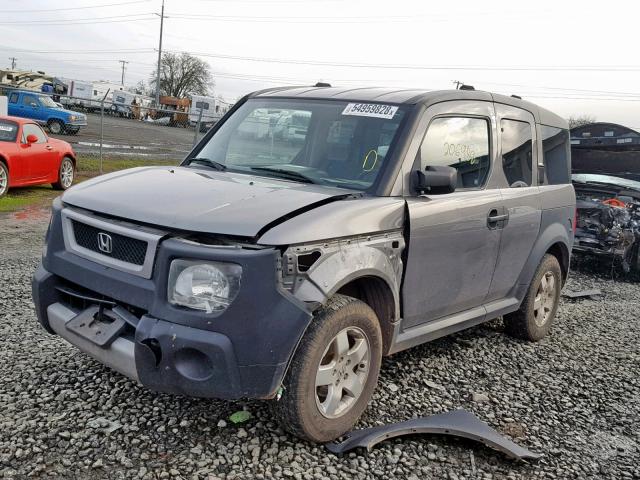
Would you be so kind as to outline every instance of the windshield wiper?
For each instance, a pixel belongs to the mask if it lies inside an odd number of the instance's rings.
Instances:
[[[223,171],[227,170],[227,166],[219,162],[206,158],[201,158],[197,157],[189,160],[189,166],[193,163],[203,164],[201,165],[207,166],[219,171]]]
[[[262,171],[275,174],[275,176],[278,176],[306,183],[314,184],[318,182],[317,181],[301,173],[284,169],[271,167],[254,166],[249,168],[254,171]]]

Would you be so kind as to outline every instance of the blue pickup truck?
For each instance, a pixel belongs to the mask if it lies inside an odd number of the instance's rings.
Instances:
[[[27,118],[31,119],[48,128],[51,134],[77,134],[81,127],[87,126],[87,118],[84,114],[62,108],[57,104],[53,100],[50,96],[30,91],[13,91],[8,94],[8,113],[12,116]]]

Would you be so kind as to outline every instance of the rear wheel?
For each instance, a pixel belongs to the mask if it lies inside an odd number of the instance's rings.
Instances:
[[[6,194],[8,190],[9,180],[9,176],[8,169],[4,163],[0,161],[0,198]]]
[[[313,442],[326,442],[336,438],[350,430],[366,408],[377,382],[382,354],[382,341],[379,323],[375,313],[367,304],[351,297],[336,294],[322,310],[315,315],[313,321],[301,341],[283,383],[283,391],[281,399],[273,402],[274,412],[282,427],[297,436]]]
[[[562,283],[562,275],[559,263],[555,256],[546,254],[540,263],[519,310],[504,317],[506,332],[512,336],[531,341],[538,341],[548,334],[557,311]]]
[[[72,160],[68,157],[64,157],[60,165],[58,177],[58,181],[56,183],[52,184],[53,188],[60,190],[65,190],[69,188],[72,184],[75,176],[75,168]]]
[[[58,120],[50,120],[48,124],[48,128],[50,133],[55,135],[62,134],[64,131],[64,125],[62,121]]]

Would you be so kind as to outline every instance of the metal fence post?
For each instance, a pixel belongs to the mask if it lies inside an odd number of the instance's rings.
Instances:
[[[103,172],[103,144],[104,122],[104,102],[110,90],[109,88],[101,100],[101,111],[100,134],[99,157],[99,173],[102,174]]]
[[[198,137],[200,132],[202,116],[203,112],[203,108],[201,107],[199,111],[198,120],[196,126],[194,137],[193,146],[197,145]]]

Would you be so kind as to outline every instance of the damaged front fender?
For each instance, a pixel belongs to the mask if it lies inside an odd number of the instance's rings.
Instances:
[[[401,230],[371,235],[351,237],[325,242],[291,246],[284,253],[282,261],[282,286],[301,301],[313,303],[323,303],[343,286],[356,279],[364,277],[375,277],[381,279],[386,283],[393,295],[395,306],[394,312],[399,312],[399,294],[403,268],[402,253],[405,247],[405,242]]]

